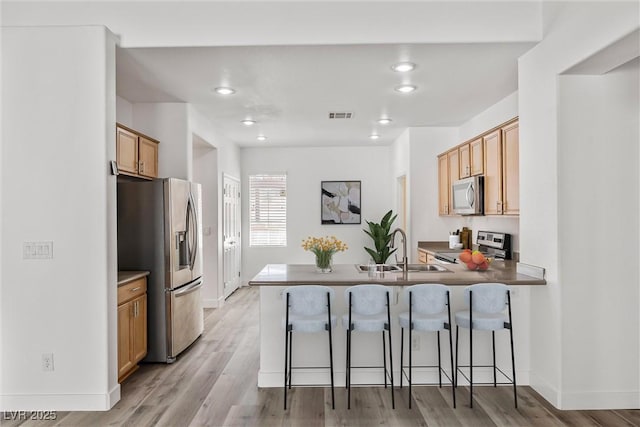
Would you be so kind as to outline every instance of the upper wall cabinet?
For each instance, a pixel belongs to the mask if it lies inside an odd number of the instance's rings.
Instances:
[[[478,139],[462,145],[458,148],[460,160],[459,161],[460,166],[459,171],[460,178],[465,178],[477,175],[482,175],[484,170],[484,157],[483,142],[482,138],[478,138]]]
[[[519,215],[519,149],[518,120],[514,119],[489,131],[438,156],[439,202],[439,216],[452,215],[451,202],[451,186],[455,180],[477,175],[484,175],[484,189],[485,215]]]
[[[460,179],[459,172],[460,167],[459,160],[459,152],[457,148],[448,152],[438,156],[439,192],[439,215],[452,215],[453,213],[451,206],[451,184],[459,179]]]
[[[507,124],[483,137],[485,156],[484,166],[485,170],[485,215],[519,215],[519,151],[518,120]]]
[[[502,128],[502,157],[503,179],[503,214],[508,215],[519,215],[519,123],[516,121]]]
[[[119,124],[116,125],[116,155],[119,172],[126,175],[140,177],[149,179],[158,177],[158,147],[159,141]]]

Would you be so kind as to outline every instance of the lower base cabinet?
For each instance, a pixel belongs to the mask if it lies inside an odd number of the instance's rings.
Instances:
[[[118,382],[121,382],[134,372],[138,367],[138,362],[146,356],[147,352],[147,310],[146,277],[144,277],[130,282],[118,288]]]

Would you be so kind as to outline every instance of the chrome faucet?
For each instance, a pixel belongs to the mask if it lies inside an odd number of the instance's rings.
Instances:
[[[402,266],[403,273],[407,273],[408,268],[407,247],[407,239],[405,231],[400,228],[397,228],[392,232],[390,248],[395,248],[395,237],[398,232],[402,235],[402,241],[403,257],[401,262],[398,262],[397,253],[395,256],[396,264],[401,264]]]

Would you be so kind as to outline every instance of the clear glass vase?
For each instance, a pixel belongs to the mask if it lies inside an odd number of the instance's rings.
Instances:
[[[317,252],[315,258],[316,270],[320,273],[328,273],[332,272],[332,257],[333,253],[327,252]]]

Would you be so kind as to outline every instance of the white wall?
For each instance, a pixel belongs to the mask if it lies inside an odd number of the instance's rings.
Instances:
[[[287,173],[287,246],[281,248],[249,247],[249,237],[248,220],[243,220],[243,281],[248,281],[268,263],[314,263],[313,254],[301,248],[302,240],[310,236],[334,235],[348,244],[349,249],[334,256],[334,263],[366,263],[369,257],[363,248],[371,245],[371,240],[362,230],[366,225],[365,220],[379,221],[386,212],[394,207],[392,191],[396,179],[391,175],[390,146],[372,146],[368,147],[288,148],[246,148],[241,150],[242,161],[243,219],[248,219],[248,176],[259,173]],[[322,180],[360,180],[362,187],[362,224],[346,225],[321,225],[320,186]]]
[[[637,59],[603,76],[560,76],[558,88],[558,138],[559,186],[558,221],[559,277],[563,310],[562,317],[562,365],[563,407],[589,407],[637,406],[640,365],[638,306],[640,291],[639,259],[636,247],[640,237],[637,219],[640,215],[638,207],[640,190],[638,169],[640,111],[638,101],[640,74]],[[586,260],[597,253],[597,264]],[[595,248],[612,247],[616,249],[601,251]],[[598,366],[607,366],[607,370],[597,371]]]
[[[188,106],[189,119],[188,128],[193,140],[193,180],[202,184],[203,198],[203,227],[211,227],[211,234],[203,236],[205,261],[204,270],[203,303],[205,307],[218,307],[224,304],[223,260],[223,241],[222,237],[223,223],[223,175],[227,174],[238,179],[241,179],[240,151],[237,145],[225,138],[216,131],[215,125],[192,106]],[[198,145],[195,140],[199,141]]]
[[[523,262],[546,267],[547,287],[537,287],[531,291],[531,385],[554,405],[565,410],[577,407],[596,408],[608,403],[613,408],[628,404],[634,397],[626,393],[625,384],[619,383],[612,388],[601,387],[597,392],[574,393],[582,387],[572,374],[565,375],[565,354],[569,341],[563,328],[564,313],[575,313],[574,301],[565,301],[562,297],[563,284],[560,279],[561,253],[559,249],[560,242],[559,201],[570,195],[559,189],[558,173],[567,167],[564,158],[559,158],[558,153],[561,142],[558,133],[558,75],[564,71],[638,28],[638,3],[568,3],[554,6],[556,13],[553,20],[545,22],[546,33],[543,41],[519,59],[519,73],[520,157],[528,160],[520,162],[520,192],[521,196],[520,235],[520,250]],[[586,262],[594,276],[601,274],[607,277],[611,270],[604,265]],[[629,239],[616,245],[616,250],[637,252],[637,242]],[[598,375],[612,367],[609,363],[604,366],[592,364],[583,375]],[[596,349],[583,340],[575,350],[586,356]],[[605,386],[598,379],[590,379],[589,389],[595,384]],[[572,266],[563,267],[563,274],[570,274]],[[621,392],[625,399],[616,399],[611,397],[619,397]],[[633,406],[639,407],[637,397]],[[637,330],[629,336],[638,336]],[[619,342],[624,348],[628,342]],[[587,330],[579,335],[591,333]]]
[[[160,141],[158,149],[158,169],[159,177],[171,177],[189,180],[192,174],[192,148],[191,135],[188,128],[188,104],[182,103],[134,103],[133,108],[133,128],[138,131]]]
[[[117,381],[116,316],[115,177],[109,175],[108,161],[115,159],[115,40],[104,27],[2,28],[2,123],[2,198],[2,323],[1,410],[55,409],[60,410],[107,410],[120,398]],[[22,246],[25,241],[53,241],[53,260],[23,260]],[[42,353],[54,353],[54,372],[42,372]]]
[[[133,120],[133,105],[128,101],[120,96],[116,96],[116,121],[121,124],[134,129]]]

